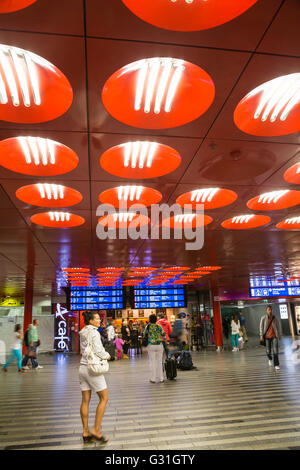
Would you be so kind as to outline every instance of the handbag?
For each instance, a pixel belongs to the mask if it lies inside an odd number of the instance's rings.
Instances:
[[[98,376],[108,372],[109,369],[109,365],[107,360],[106,359],[102,359],[98,356],[95,353],[92,348],[91,336],[91,332],[89,332],[88,337],[88,342],[87,346],[85,350],[85,355],[87,359],[87,368],[90,375]]]
[[[28,355],[26,356],[32,359],[37,357],[37,354],[35,350],[34,349],[34,348],[29,347],[26,355]]]
[[[274,318],[276,317],[272,316],[271,322],[269,323],[268,327],[263,336],[263,340],[260,340],[260,345],[262,346],[266,346],[266,335],[272,323]]]
[[[149,326],[147,326],[145,330],[145,334],[146,333],[143,337],[142,342],[142,346],[147,347],[148,345],[148,330]],[[146,332],[147,330],[147,334]]]

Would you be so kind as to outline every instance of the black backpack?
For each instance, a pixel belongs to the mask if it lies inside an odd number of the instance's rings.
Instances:
[[[29,330],[27,329],[24,336],[23,342],[26,347],[29,347],[29,341],[28,337],[29,333]]]
[[[188,351],[182,351],[178,361],[178,369],[183,370],[190,370],[194,369],[191,353]]]

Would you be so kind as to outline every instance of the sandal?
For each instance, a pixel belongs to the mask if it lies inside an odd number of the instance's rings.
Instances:
[[[91,441],[93,437],[92,435],[84,436],[82,434],[82,438],[84,443],[88,443],[91,442]]]
[[[93,438],[91,439],[98,441],[98,442],[107,443],[109,439],[105,436],[103,435],[100,437],[94,435],[90,436]]]

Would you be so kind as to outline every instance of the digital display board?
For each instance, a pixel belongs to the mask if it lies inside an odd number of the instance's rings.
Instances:
[[[283,297],[300,296],[300,287],[296,286],[292,287],[283,286],[285,287],[280,287],[250,288],[250,297],[261,297],[265,298],[278,297]]]
[[[85,288],[71,288],[69,294],[69,306],[70,310],[95,310],[118,309],[123,309],[123,292],[122,288],[93,288],[87,287]]]
[[[300,280],[282,281],[279,280],[281,279],[273,279],[265,277],[261,277],[257,278],[250,278],[250,288],[268,288],[295,287],[300,287]]]
[[[160,288],[140,287],[134,289],[134,308],[138,309],[159,308],[186,307],[186,303],[185,290],[183,286],[176,287],[169,287],[171,288],[164,287]]]

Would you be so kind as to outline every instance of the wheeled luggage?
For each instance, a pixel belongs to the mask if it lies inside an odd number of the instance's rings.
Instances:
[[[177,371],[176,362],[175,358],[171,357],[168,357],[165,362],[165,370],[167,379],[172,380],[176,378],[177,376]]]
[[[105,350],[109,353],[111,357],[111,361],[115,360],[115,345],[112,343],[106,343],[105,348]]]

